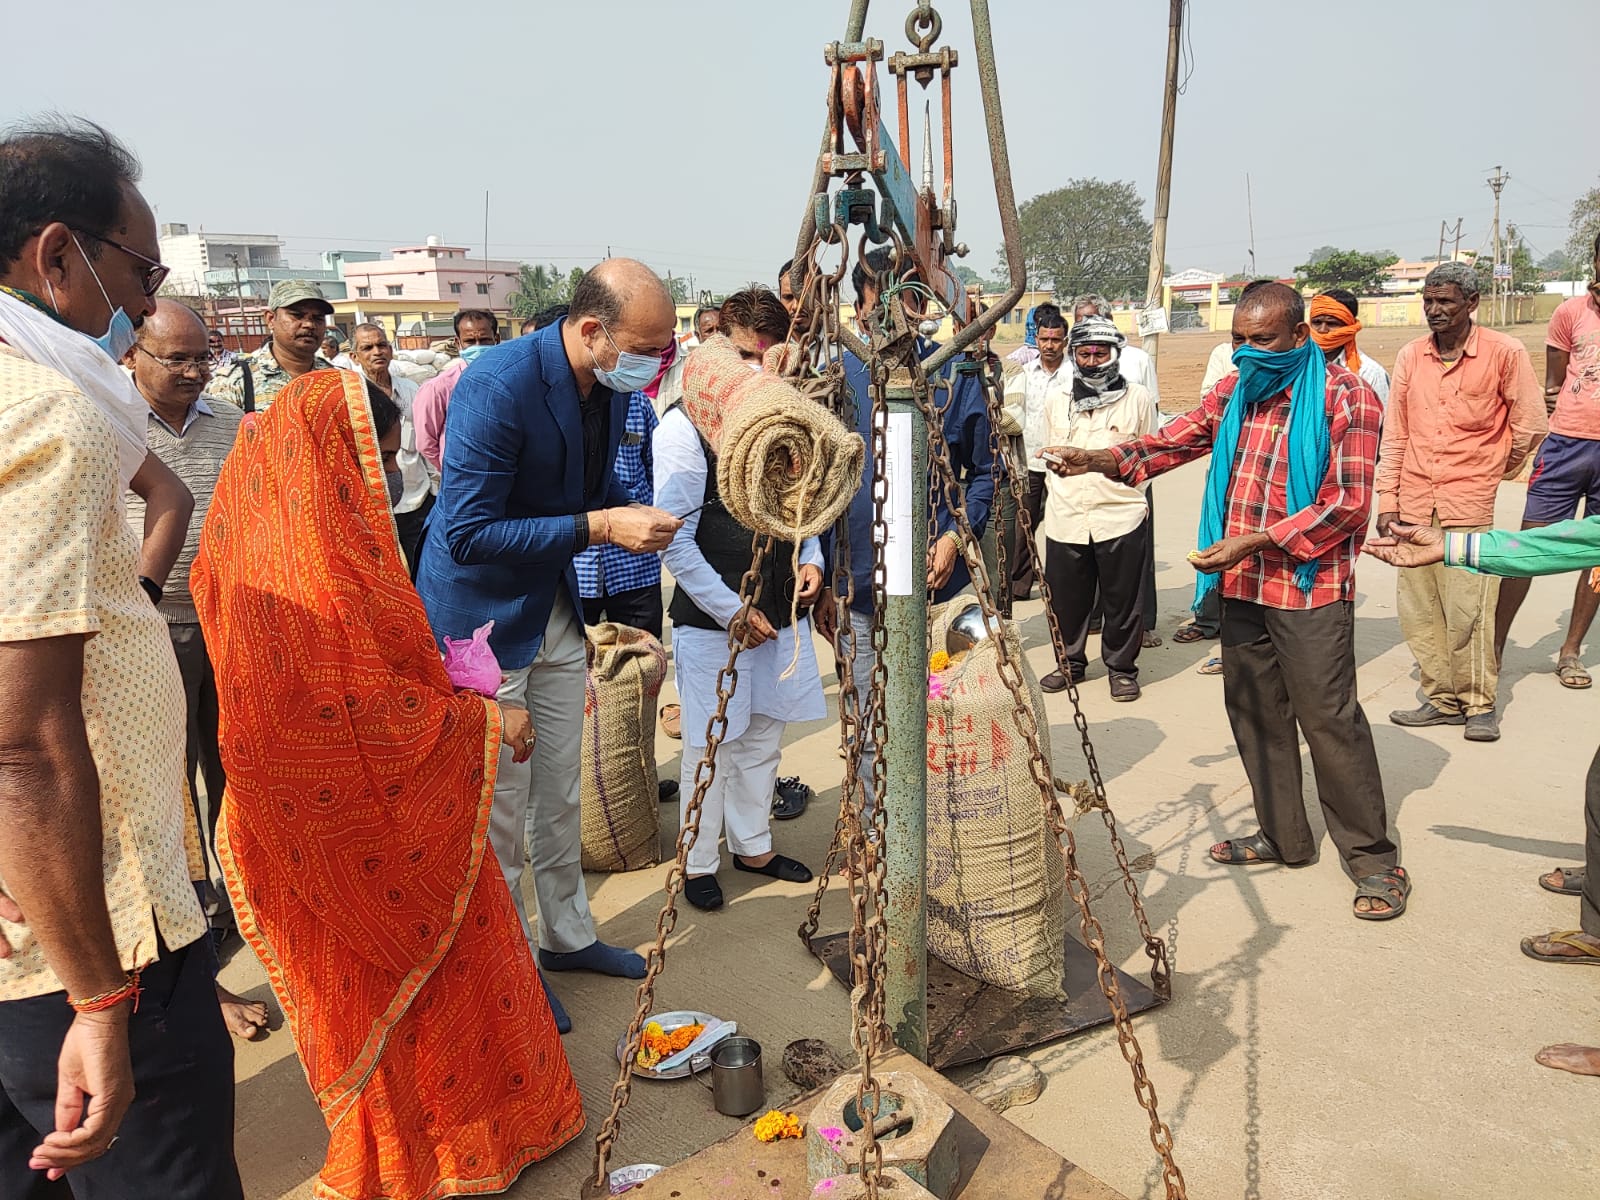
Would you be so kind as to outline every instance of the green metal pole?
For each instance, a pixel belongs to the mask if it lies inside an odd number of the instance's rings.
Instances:
[[[886,702],[886,781],[888,929],[885,1014],[897,1046],[927,1062],[926,827],[927,628],[926,562],[928,518],[928,441],[926,425],[904,373],[892,375],[887,391],[888,423],[887,463],[881,465],[888,483],[887,609],[885,614],[887,687]]]

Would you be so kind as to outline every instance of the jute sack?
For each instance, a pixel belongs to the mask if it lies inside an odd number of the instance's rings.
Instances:
[[[1044,803],[1030,770],[1028,745],[1013,723],[1013,697],[997,671],[997,644],[985,639],[936,677],[928,705],[927,848],[928,899],[927,936],[929,952],[962,972],[1004,989],[1044,996],[1061,996],[1064,972],[1065,874],[1062,856],[1047,822]],[[1007,643],[1020,668],[1039,728],[1049,778],[1050,747],[1043,698],[1034,674],[1023,659],[1014,624],[1003,621]],[[933,646],[943,646],[947,625],[966,603],[958,600],[933,614]]]
[[[603,871],[629,870],[658,863],[660,826],[654,731],[655,701],[666,673],[666,653],[660,642],[644,631],[610,622],[586,630],[594,652],[587,674],[581,769],[581,858],[583,869]]]

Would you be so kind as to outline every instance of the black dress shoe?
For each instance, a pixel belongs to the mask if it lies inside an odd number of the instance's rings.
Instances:
[[[734,867],[739,871],[758,874],[783,881],[797,883],[811,882],[814,877],[811,871],[798,861],[776,853],[765,865],[759,867],[746,864],[736,855],[732,856]]]
[[[663,803],[676,801],[680,793],[680,785],[678,780],[672,779],[660,779],[658,783],[658,802]]]
[[[712,911],[722,908],[724,901],[724,895],[714,875],[687,878],[684,887],[685,897],[692,906],[704,911]]]

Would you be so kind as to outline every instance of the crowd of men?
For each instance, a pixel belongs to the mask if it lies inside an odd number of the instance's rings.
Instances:
[[[715,450],[682,401],[685,356],[671,295],[644,263],[611,258],[587,273],[565,308],[537,316],[507,339],[494,312],[464,309],[454,317],[455,362],[421,387],[393,370],[394,345],[375,323],[329,339],[330,305],[313,284],[290,280],[272,289],[262,347],[236,354],[187,307],[156,297],[166,273],[134,166],[103,130],[68,124],[9,134],[0,156],[0,690],[0,1195],[57,1197],[62,1174],[112,1194],[235,1197],[230,1030],[252,1037],[268,1014],[217,985],[217,955],[232,922],[213,843],[224,773],[215,679],[187,580],[214,486],[242,425],[300,376],[344,364],[396,405],[403,425],[389,499],[401,547],[436,637],[464,639],[491,620],[504,704],[530,711],[537,739],[502,752],[488,837],[539,968],[641,978],[644,958],[600,940],[580,866],[579,759],[585,698],[585,625],[609,619],[672,638],[685,746],[679,785],[660,792],[687,805],[731,632],[743,645],[739,682],[688,864],[686,899],[706,912],[722,906],[720,841],[736,871],[795,884],[812,871],[775,848],[772,822],[804,810],[805,788],[778,775],[785,724],[826,714],[813,626],[866,687],[873,606],[869,554],[856,553],[851,605],[831,593],[830,538],[767,553],[759,601],[741,621],[740,585],[752,538],[719,501]],[[1404,564],[1403,545],[1447,547],[1399,577],[1400,626],[1421,670],[1422,704],[1389,718],[1404,726],[1456,725],[1475,743],[1498,739],[1495,677],[1521,591],[1458,567],[1485,548],[1498,484],[1534,459],[1524,528],[1561,523],[1600,500],[1600,293],[1566,302],[1553,317],[1545,388],[1520,342],[1476,324],[1477,275],[1445,262],[1423,284],[1428,333],[1402,349],[1391,378],[1357,347],[1359,301],[1338,291],[1311,299],[1280,283],[1253,284],[1238,300],[1226,353],[1195,407],[1162,421],[1153,364],[1119,332],[1103,296],[1037,307],[1009,378],[983,342],[944,370],[944,430],[974,545],[938,487],[925,566],[929,593],[948,600],[970,586],[969,557],[1009,555],[1007,579],[990,570],[1006,610],[1045,587],[1064,642],[1046,691],[1083,681],[1096,622],[1112,700],[1139,700],[1139,656],[1156,645],[1152,479],[1206,456],[1193,614],[1177,640],[1219,638],[1224,707],[1254,796],[1258,828],[1211,847],[1225,865],[1308,863],[1318,847],[1303,800],[1299,737],[1307,740],[1329,835],[1356,884],[1353,916],[1375,922],[1403,915],[1413,886],[1389,831],[1379,759],[1355,688],[1354,570],[1374,512],[1382,551]],[[761,369],[792,335],[798,303],[787,262],[774,289],[754,285],[694,314],[695,339],[739,368]],[[1545,888],[1583,897],[1583,930],[1525,942],[1533,958],[1600,963],[1600,861],[1544,876]],[[928,317],[914,291],[884,287],[897,264],[878,249],[853,268],[857,322],[868,333],[898,303],[914,326]],[[1596,603],[1584,577],[1557,670],[1563,686],[1589,686],[1579,654]],[[852,546],[870,547],[875,462],[872,454],[847,519]],[[858,429],[869,430],[868,371],[848,353],[843,360]],[[1010,512],[1006,461],[1027,472],[1022,513]],[[1600,785],[1590,779],[1590,859],[1600,855]],[[121,164],[109,190],[78,186],[108,160]],[[538,929],[524,904],[523,874],[531,866]],[[544,988],[562,1032],[572,1023],[547,980]]]

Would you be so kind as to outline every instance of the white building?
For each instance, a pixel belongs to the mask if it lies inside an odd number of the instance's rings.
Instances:
[[[191,232],[186,224],[170,223],[159,226],[160,259],[172,270],[166,287],[183,295],[205,295],[217,288],[207,283],[207,272],[230,271],[237,265],[243,278],[251,268],[286,268],[283,243],[276,235]]]

